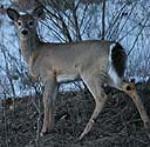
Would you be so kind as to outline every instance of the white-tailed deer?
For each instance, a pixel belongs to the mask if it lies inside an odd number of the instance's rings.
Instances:
[[[93,96],[96,104],[95,109],[90,119],[80,137],[81,140],[91,129],[95,121],[102,109],[107,99],[103,86],[109,85],[127,93],[131,97],[137,108],[143,121],[146,128],[150,127],[150,121],[148,116],[141,101],[141,100],[137,94],[135,86],[133,83],[124,82],[123,77],[127,58],[124,50],[120,44],[115,42],[109,41],[98,41],[100,40],[85,41],[73,43],[47,43],[40,41],[36,31],[37,20],[42,15],[42,11],[39,7],[35,9],[32,14],[20,15],[15,9],[8,8],[7,11],[8,16],[14,21],[17,27],[20,40],[21,50],[24,57],[29,66],[29,68],[33,76],[36,77],[40,76],[45,86],[44,97],[43,95],[44,113],[44,117],[41,135],[47,132],[53,127],[54,121],[53,110],[54,112],[54,103],[56,96],[57,92],[58,82],[71,80],[82,79],[85,84]]]

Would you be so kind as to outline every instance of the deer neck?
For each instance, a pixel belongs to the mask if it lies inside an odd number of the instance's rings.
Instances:
[[[29,39],[24,39],[20,38],[20,45],[22,54],[24,57],[27,63],[30,63],[30,61],[32,57],[33,55],[34,57],[34,55],[37,50],[40,43],[40,39],[39,39],[37,34],[33,34],[29,37],[27,38]]]

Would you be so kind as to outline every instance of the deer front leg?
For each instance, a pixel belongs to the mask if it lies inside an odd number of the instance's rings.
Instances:
[[[84,78],[82,75],[82,78],[87,87],[91,93],[95,100],[95,108],[93,114],[92,113],[91,117],[79,138],[80,141],[91,129],[95,123],[96,120],[99,114],[102,110],[107,99],[107,96],[104,91],[102,87],[101,86],[102,82],[101,84],[101,80],[99,76],[98,75],[88,76],[85,75]]]
[[[53,114],[54,116],[55,100],[57,92],[57,84],[55,79],[53,76],[53,78],[46,80],[45,85],[45,87],[43,97],[44,112],[44,116],[42,129],[40,135],[41,136],[42,136],[46,133],[48,133],[48,131],[52,129],[54,125],[54,118]]]

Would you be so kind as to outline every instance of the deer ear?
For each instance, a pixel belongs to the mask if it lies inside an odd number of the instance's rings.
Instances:
[[[15,9],[9,8],[8,7],[7,12],[8,17],[14,21],[17,21],[20,15],[19,14]]]
[[[43,8],[44,7],[40,6],[36,8],[35,8],[32,13],[35,18],[40,19],[43,17],[44,11],[43,13]]]

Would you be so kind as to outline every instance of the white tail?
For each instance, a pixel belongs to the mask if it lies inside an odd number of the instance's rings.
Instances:
[[[36,77],[40,76],[42,80],[45,85],[45,90],[43,98],[44,108],[44,116],[43,125],[42,129],[41,134],[48,132],[53,126],[54,122],[53,114],[54,108],[54,103],[57,92],[58,82],[65,80],[71,80],[82,79],[95,99],[96,104],[95,109],[80,138],[81,139],[90,131],[95,121],[102,109],[107,99],[103,86],[109,85],[117,88],[127,93],[133,100],[140,114],[145,126],[148,127],[150,126],[150,122],[148,116],[140,99],[136,92],[135,86],[133,83],[123,82],[123,78],[126,62],[126,56],[125,52],[123,48],[119,43],[108,41],[98,41],[94,40],[90,41],[85,41],[74,43],[45,43],[41,41],[38,37],[36,30],[37,20],[42,14],[42,9],[38,8],[34,10],[32,15],[28,14],[24,15],[20,15],[16,10],[9,8],[7,11],[8,16],[14,21],[18,29],[19,36],[22,53],[26,61],[29,65],[30,70],[33,76]]]

